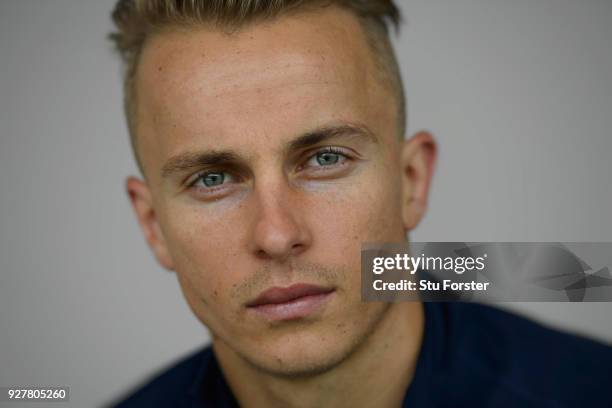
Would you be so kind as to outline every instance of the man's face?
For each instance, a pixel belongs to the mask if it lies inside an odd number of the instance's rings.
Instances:
[[[395,99],[389,87],[382,84],[368,44],[357,19],[346,11],[331,7],[323,11],[286,16],[272,22],[258,23],[230,35],[208,28],[192,28],[165,32],[153,37],[144,50],[137,73],[137,124],[138,146],[147,180],[145,189],[151,208],[150,217],[141,217],[152,226],[147,236],[161,264],[175,271],[188,303],[199,319],[209,328],[214,338],[245,360],[266,371],[292,374],[323,370],[341,361],[362,342],[387,309],[385,305],[360,301],[360,251],[362,242],[403,242],[406,233],[402,219],[402,180]],[[303,284],[316,286],[314,295],[275,305],[275,293],[265,292],[272,288],[280,289],[281,297],[306,288]]]

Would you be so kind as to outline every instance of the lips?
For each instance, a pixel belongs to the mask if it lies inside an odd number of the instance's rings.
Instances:
[[[314,285],[302,284],[296,284],[286,288],[274,287],[263,292],[253,301],[246,305],[249,307],[254,307],[269,304],[279,304],[286,303],[299,298],[307,296],[321,295],[333,291],[333,289],[328,289]]]
[[[246,304],[247,308],[261,315],[267,319],[276,321],[281,320],[292,320],[305,317],[319,309],[328,299],[334,291],[334,289],[308,284],[295,284],[286,288],[274,287],[264,291],[256,299]]]

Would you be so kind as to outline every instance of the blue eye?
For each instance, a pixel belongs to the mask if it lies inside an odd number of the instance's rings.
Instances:
[[[349,156],[334,148],[330,147],[316,153],[309,159],[307,163],[307,167],[321,168],[324,167],[336,167],[334,166],[342,165],[345,161],[349,160]]]
[[[191,185],[194,187],[198,187],[204,189],[209,189],[221,186],[231,181],[232,177],[228,173],[220,171],[213,171],[211,172],[205,172],[198,175]]]
[[[321,152],[316,155],[316,159],[318,163],[322,166],[330,165],[335,164],[340,160],[339,154],[332,152]]]
[[[223,173],[207,173],[203,175],[202,174],[201,178],[203,182],[207,187],[211,187],[220,185],[224,182],[225,178],[225,174]]]

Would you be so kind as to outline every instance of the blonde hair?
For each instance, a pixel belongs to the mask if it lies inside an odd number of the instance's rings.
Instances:
[[[398,136],[403,137],[405,130],[405,98],[398,66],[389,37],[389,26],[393,25],[398,31],[401,19],[400,12],[391,0],[118,0],[112,13],[112,18],[117,30],[109,35],[124,64],[124,107],[134,156],[141,172],[143,172],[142,165],[136,148],[134,116],[135,108],[135,90],[133,82],[140,55],[146,40],[153,34],[167,27],[178,26],[211,25],[224,30],[234,30],[258,21],[274,19],[280,15],[315,7],[340,6],[352,12],[359,18],[369,43],[374,53],[379,70],[396,95],[398,111]]]

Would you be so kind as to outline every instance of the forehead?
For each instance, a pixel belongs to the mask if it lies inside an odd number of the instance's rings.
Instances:
[[[388,121],[389,100],[375,76],[375,63],[358,19],[348,12],[337,8],[327,8],[323,11],[294,14],[268,22],[257,23],[230,34],[205,27],[173,29],[154,35],[144,48],[136,77],[138,146],[145,167],[159,168],[163,159],[190,149],[217,149],[230,146],[252,147],[252,153],[261,152],[261,144],[272,146],[294,136],[298,132],[336,120],[361,121],[376,120]]]

